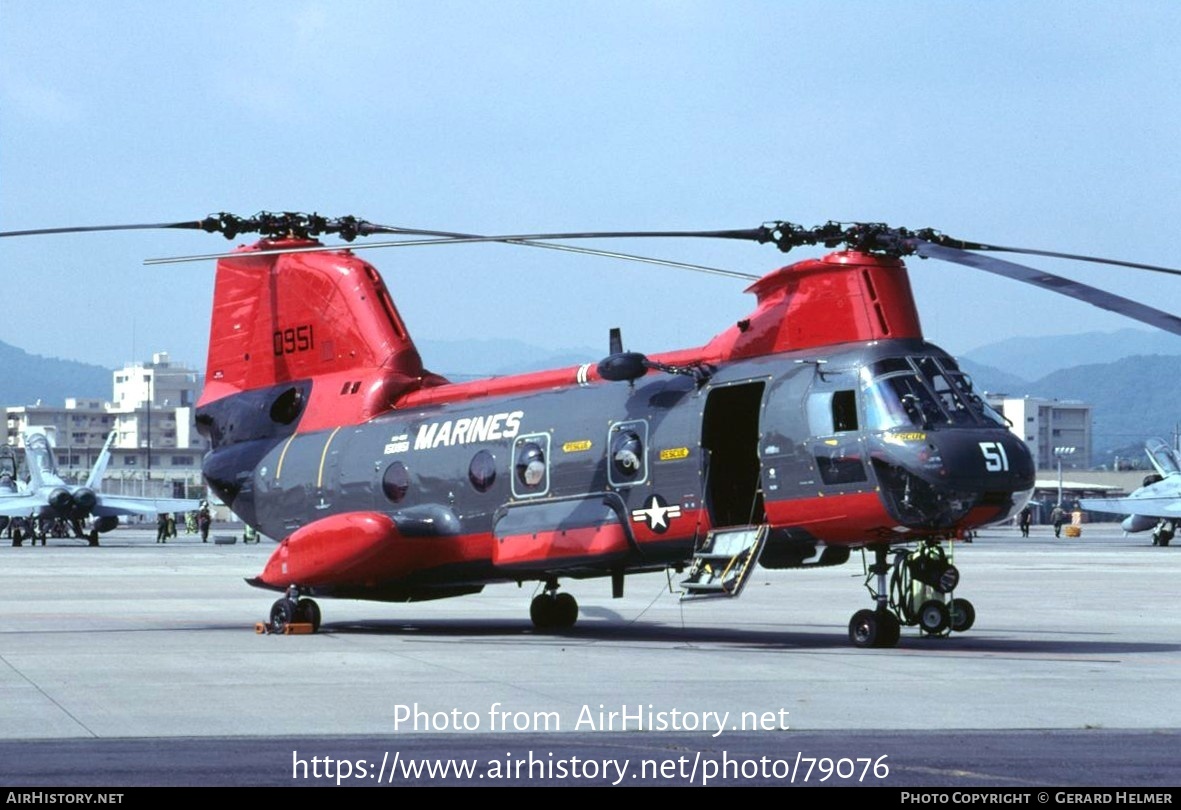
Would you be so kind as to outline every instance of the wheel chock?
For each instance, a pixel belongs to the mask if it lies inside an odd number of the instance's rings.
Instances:
[[[280,633],[284,635],[311,634],[316,631],[311,623],[288,623]],[[270,634],[274,631],[272,631],[269,624],[264,622],[256,622],[254,627],[256,634]]]

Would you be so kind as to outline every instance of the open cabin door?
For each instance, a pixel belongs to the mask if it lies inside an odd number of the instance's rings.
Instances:
[[[760,482],[760,462],[758,450],[760,415],[765,383],[758,381],[716,387],[709,392],[703,418],[702,441],[705,470],[705,501],[714,527],[759,525],[765,521],[763,498]]]
[[[682,600],[693,600],[715,596],[738,597],[763,550],[767,534],[758,447],[760,418],[765,382],[738,382],[712,389],[707,397],[703,420],[702,437],[705,483],[705,501],[713,527],[695,552],[688,578],[680,583],[684,589]]]

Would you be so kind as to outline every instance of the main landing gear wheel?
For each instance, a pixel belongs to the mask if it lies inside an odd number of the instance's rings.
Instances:
[[[578,607],[576,599],[570,593],[555,593],[547,592],[537,596],[532,600],[530,608],[530,617],[536,629],[541,630],[564,630],[572,628],[578,619]]]
[[[269,629],[271,633],[282,634],[286,629],[288,625],[296,621],[297,609],[297,602],[285,597],[276,601],[272,606],[270,614]]]
[[[272,606],[267,629],[270,633],[281,634],[288,631],[289,625],[293,624],[310,625],[312,633],[318,632],[321,625],[321,611],[319,606],[313,599],[301,598],[299,585],[292,584],[287,589],[284,597],[276,601]]]
[[[949,608],[951,627],[954,632],[964,632],[970,629],[974,623],[975,619],[975,612],[973,604],[965,599],[955,598],[951,600]]]
[[[865,648],[873,647],[882,648],[895,647],[900,637],[900,622],[894,614],[885,610],[877,610],[863,609],[854,614],[849,625],[849,638],[855,646]]]
[[[919,607],[918,619],[921,630],[930,635],[940,635],[951,625],[951,617],[948,608],[942,601],[934,600],[928,600]]]

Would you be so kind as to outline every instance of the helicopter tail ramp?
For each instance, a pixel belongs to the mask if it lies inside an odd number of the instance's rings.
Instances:
[[[345,249],[268,256],[266,250],[319,245],[310,239],[264,240],[217,262],[206,384],[198,406],[208,413],[226,410],[207,406],[250,391],[249,409],[269,411],[270,419],[301,432],[362,421],[388,409],[398,396],[422,386],[444,383],[442,378],[427,372],[377,270]],[[212,437],[216,443],[225,430],[214,430]]]

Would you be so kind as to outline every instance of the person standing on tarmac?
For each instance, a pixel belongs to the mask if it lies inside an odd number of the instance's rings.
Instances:
[[[1032,511],[1029,505],[1026,505],[1020,513],[1019,522],[1022,537],[1029,538],[1030,530],[1032,519]]]
[[[1051,514],[1051,521],[1053,525],[1055,537],[1060,537],[1062,526],[1066,518],[1066,513],[1060,504],[1056,505]]]
[[[206,502],[202,502],[198,513],[197,520],[198,529],[203,543],[208,541],[208,536],[212,521],[209,507]]]

